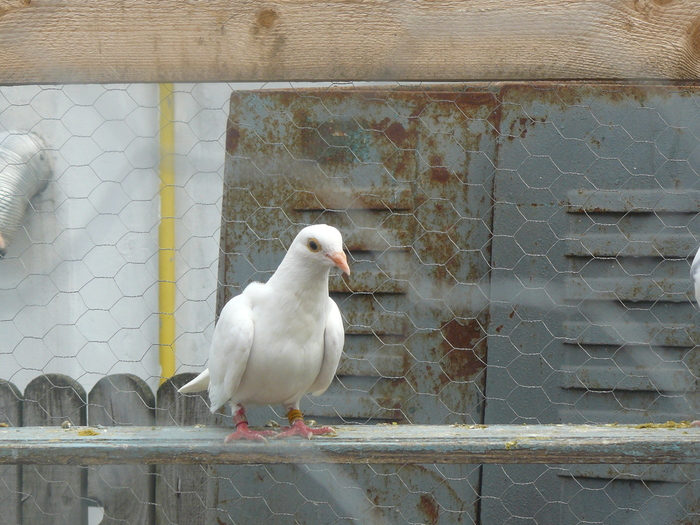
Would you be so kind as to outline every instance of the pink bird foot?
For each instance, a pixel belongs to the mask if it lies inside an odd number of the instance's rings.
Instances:
[[[691,422],[690,425],[692,427],[700,427],[700,420],[698,420]]]
[[[335,430],[331,427],[327,426],[323,427],[311,427],[307,426],[303,419],[297,419],[292,422],[290,427],[283,427],[280,432],[272,439],[280,439],[295,436],[299,436],[306,439],[310,439],[314,435],[318,435],[335,434]]]
[[[234,423],[236,424],[236,431],[228,435],[225,439],[224,443],[236,440],[245,440],[261,442],[267,442],[266,437],[275,435],[278,433],[273,430],[255,431],[249,429],[244,407],[238,404],[233,416]]]
[[[272,430],[258,431],[250,430],[246,422],[240,422],[237,426],[236,431],[228,435],[225,439],[224,443],[236,440],[247,440],[261,442],[267,442],[266,437],[275,435],[278,433]]]

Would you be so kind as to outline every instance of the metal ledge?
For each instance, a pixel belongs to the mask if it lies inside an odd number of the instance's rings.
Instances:
[[[265,443],[235,442],[224,445],[223,440],[231,428],[179,427],[73,427],[69,429],[53,427],[0,428],[0,464],[73,465],[129,464],[239,464],[310,463],[366,463],[429,464],[433,463],[572,464],[617,463],[621,464],[700,463],[700,428],[641,428],[623,425],[598,426],[566,425],[497,425],[485,427],[463,426],[361,425],[337,427],[337,437],[316,437],[312,440],[290,439]]]

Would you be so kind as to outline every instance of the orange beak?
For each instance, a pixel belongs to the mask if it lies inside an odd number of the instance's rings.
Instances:
[[[333,262],[335,266],[339,268],[348,275],[350,275],[350,269],[348,265],[346,255],[343,251],[339,251],[332,254],[327,255]]]

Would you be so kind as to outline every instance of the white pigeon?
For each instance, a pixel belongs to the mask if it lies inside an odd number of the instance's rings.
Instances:
[[[690,274],[691,279],[694,285],[694,290],[696,301],[700,303],[700,248],[696,254],[691,265]]]
[[[307,393],[321,395],[331,384],[338,366],[344,342],[343,322],[338,306],[329,296],[328,281],[330,270],[334,265],[349,275],[350,271],[342,245],[342,236],[336,228],[322,223],[306,227],[299,232],[276,271],[265,284],[253,282],[239,295],[231,299],[223,308],[214,331],[207,370],[178,390],[182,393],[198,392],[208,388],[211,412],[215,412],[227,402],[232,406],[236,431],[228,436],[225,441],[241,439],[264,441],[266,436],[286,437],[296,435],[311,439],[311,435],[334,433],[331,427],[310,428],[306,425],[299,407],[300,399]],[[280,404],[284,406],[290,425],[278,434],[274,431],[254,431],[249,429],[244,407],[249,404]]]
[[[691,279],[693,282],[696,301],[700,304],[700,250],[699,248],[696,254],[691,265],[690,274]],[[700,427],[700,420],[696,420],[691,423],[692,426]]]

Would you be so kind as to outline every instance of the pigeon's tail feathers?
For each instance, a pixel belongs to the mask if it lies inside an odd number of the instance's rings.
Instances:
[[[202,391],[208,389],[209,385],[210,374],[208,369],[206,369],[192,380],[183,386],[178,390],[181,393],[193,393]]]

